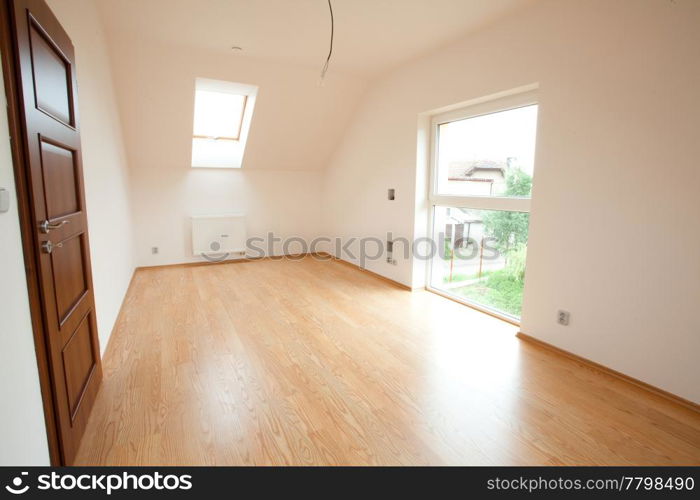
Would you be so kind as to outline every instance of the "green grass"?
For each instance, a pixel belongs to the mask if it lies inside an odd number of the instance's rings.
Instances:
[[[516,317],[520,317],[522,305],[523,288],[524,282],[522,280],[515,278],[505,270],[499,270],[490,273],[486,281],[451,290],[451,292],[464,297],[479,304],[507,313]]]
[[[443,282],[446,283],[464,281],[474,280],[479,278],[478,273],[466,274],[458,273],[454,273],[450,282],[449,278],[449,274],[443,277]],[[487,270],[481,272],[481,278],[486,277],[496,272],[491,270]]]

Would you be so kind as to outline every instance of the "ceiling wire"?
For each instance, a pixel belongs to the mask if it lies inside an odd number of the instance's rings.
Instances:
[[[334,32],[334,21],[333,10],[331,0],[328,0],[328,4],[330,15],[331,24],[330,45],[328,55],[322,69],[320,78],[322,82],[323,82],[329,67],[329,65],[333,50]]]

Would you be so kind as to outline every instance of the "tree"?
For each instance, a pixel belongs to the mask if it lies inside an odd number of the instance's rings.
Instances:
[[[495,239],[496,249],[507,255],[511,248],[516,248],[527,243],[529,219],[529,213],[502,211],[486,211],[483,218],[485,233]],[[509,197],[527,196],[531,194],[532,179],[530,175],[518,168],[506,171],[506,189],[503,195]]]
[[[507,171],[506,176],[506,187],[505,196],[530,196],[532,185],[532,178],[530,175],[519,168],[514,168]]]

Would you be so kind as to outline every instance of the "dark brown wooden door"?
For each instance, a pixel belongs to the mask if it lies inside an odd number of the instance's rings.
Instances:
[[[31,209],[35,224],[35,243],[38,249],[38,272],[45,341],[49,361],[54,409],[63,464],[72,464],[102,377],[94,304],[81,158],[74,51],[71,41],[43,0],[15,0],[12,4],[16,62],[26,164],[28,171]]]

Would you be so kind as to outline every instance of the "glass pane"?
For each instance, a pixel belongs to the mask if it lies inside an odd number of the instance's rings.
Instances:
[[[432,263],[431,286],[446,293],[516,318],[520,318],[524,282],[529,220],[529,213],[450,207],[434,207],[434,237],[438,245],[438,252]]]
[[[242,147],[240,142],[235,141],[194,138],[192,145],[192,167],[199,167],[224,168],[238,168],[241,166],[242,154]]]
[[[197,90],[195,97],[194,136],[238,138],[245,104],[245,96],[241,95],[217,92]]]
[[[529,197],[531,193],[536,136],[537,104],[445,123],[438,126],[437,188],[439,195],[522,197]]]

